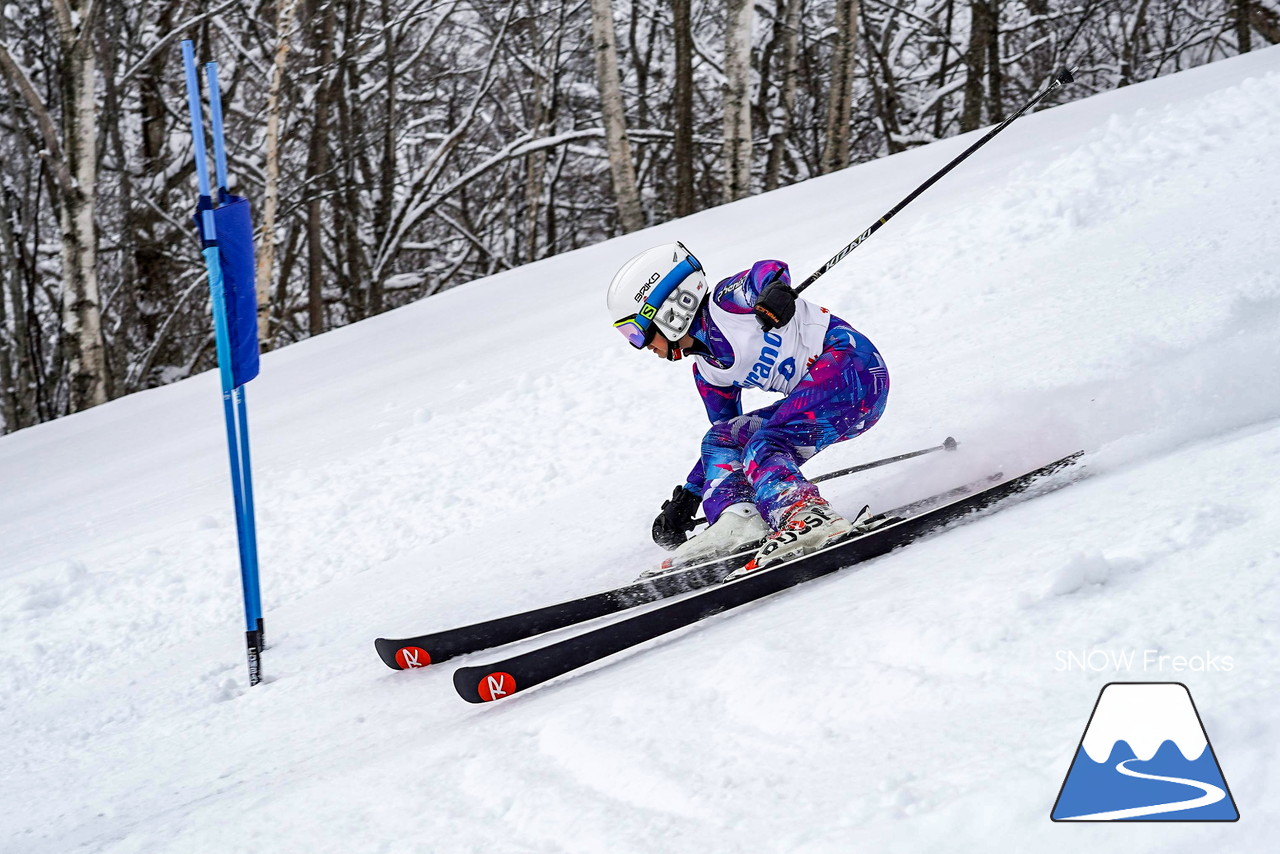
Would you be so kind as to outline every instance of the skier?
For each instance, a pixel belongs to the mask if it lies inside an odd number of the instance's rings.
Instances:
[[[816,550],[854,530],[858,524],[837,514],[799,470],[799,465],[828,446],[863,433],[881,418],[890,382],[884,362],[871,342],[842,319],[796,295],[784,262],[765,259],[709,288],[700,262],[679,242],[647,249],[624,264],[609,285],[607,303],[616,327],[636,349],[647,349],[670,362],[693,356],[695,383],[712,425],[703,438],[700,457],[683,485],[677,486],[653,524],[653,540],[676,553],[657,572],[758,547],[755,557],[729,578]],[[785,394],[783,400],[744,415],[740,389],[748,387]],[[700,502],[710,527],[691,539],[687,538]]]

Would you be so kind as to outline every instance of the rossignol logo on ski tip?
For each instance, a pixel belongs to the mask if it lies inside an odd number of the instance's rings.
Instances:
[[[414,646],[407,646],[396,651],[395,658],[402,669],[411,669],[429,666],[432,662],[430,654],[424,649]]]
[[[1183,683],[1108,683],[1101,691],[1051,813],[1053,821],[1235,821],[1240,816],[1189,691]]]
[[[482,699],[487,702],[502,698],[517,691],[515,681],[511,674],[503,672],[496,672],[487,675],[481,680],[478,686],[478,692]]]

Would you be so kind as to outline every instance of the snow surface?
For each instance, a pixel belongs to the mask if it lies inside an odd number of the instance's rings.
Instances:
[[[1280,832],[1280,380],[1280,277],[1275,238],[1280,209],[1280,48],[1271,48],[1023,118],[915,203],[809,291],[880,345],[894,380],[887,415],[873,431],[814,460],[813,474],[957,436],[963,450],[835,481],[823,489],[838,509],[887,506],[998,466],[1009,472],[1085,446],[1093,477],[869,563],[718,618],[496,705],[467,706],[452,691],[450,665],[393,673],[375,657],[372,639],[434,630],[617,585],[664,555],[647,540],[652,515],[692,462],[705,422],[687,371],[632,352],[609,327],[602,291],[613,271],[640,248],[679,237],[724,275],[762,256],[786,259],[801,277],[822,262],[976,137],[952,139],[501,274],[268,355],[250,393],[267,629],[266,684],[246,689],[236,555],[216,375],[211,373],[0,439],[0,850],[7,852],[430,852],[1271,851]],[[1243,816],[1237,824],[1057,825],[1048,816],[1101,686],[1139,679],[1187,684]]]

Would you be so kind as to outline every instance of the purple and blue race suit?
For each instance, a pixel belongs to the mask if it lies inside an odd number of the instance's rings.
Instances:
[[[818,495],[817,488],[800,474],[799,465],[827,447],[863,433],[880,419],[886,404],[890,381],[884,362],[871,342],[846,322],[804,299],[797,299],[795,316],[784,326],[765,333],[751,310],[760,293],[772,282],[790,283],[786,264],[767,259],[717,284],[696,318],[691,331],[697,343],[686,352],[695,357],[694,379],[712,425],[703,438],[700,457],[684,487],[702,498],[703,509],[712,524],[730,505],[752,501],[770,526],[776,529],[790,506]],[[786,394],[778,403],[744,414],[741,409],[741,390],[746,386]]]

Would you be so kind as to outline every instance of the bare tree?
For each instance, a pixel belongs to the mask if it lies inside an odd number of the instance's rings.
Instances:
[[[675,183],[674,212],[677,217],[689,215],[696,210],[696,196],[694,182],[694,123],[693,100],[694,96],[691,0],[672,0],[674,72],[672,114],[673,140],[673,157],[675,165]]]
[[[1232,6],[1231,10],[1239,53],[1251,52],[1251,37],[1250,10],[1252,3],[1248,0],[1230,0]]]
[[[279,202],[281,90],[285,73],[287,54],[298,0],[285,0],[278,13],[276,27],[276,42],[273,58],[271,82],[266,104],[265,165],[265,184],[263,193],[261,237],[258,242],[255,282],[257,291],[258,323],[264,351],[271,349],[278,321],[273,321],[271,309],[271,286],[275,269],[275,257],[278,238],[277,229],[277,214]]]
[[[852,104],[853,77],[859,6],[858,0],[837,0],[835,5],[836,29],[827,111],[826,130],[821,170],[826,173],[841,169],[849,165],[849,144]]]
[[[1250,27],[1264,37],[1269,44],[1275,44],[1280,43],[1280,10],[1274,0],[1269,0],[1265,4],[1260,0],[1252,0],[1247,4]]]
[[[21,306],[20,288],[16,281],[19,275],[17,243],[10,219],[11,210],[7,200],[7,193],[0,192],[0,253],[8,263],[0,265],[0,423],[12,429],[30,424],[24,413],[25,394],[18,376],[23,360],[19,342],[15,339],[25,326],[21,321],[11,325],[7,305],[12,295],[17,309]]]
[[[199,54],[220,60],[228,149],[239,191],[258,202],[261,329],[276,347],[520,263],[593,243],[609,234],[746,195],[757,179],[766,190],[996,121],[1042,85],[1047,72],[1065,63],[1079,67],[1076,84],[1049,99],[1058,103],[1280,41],[1280,0],[752,0],[734,0],[635,0],[566,4],[548,0],[278,0],[246,6],[236,0],[50,0],[6,5],[0,23],[0,431],[60,416],[112,395],[179,379],[215,364],[203,276],[189,215],[193,180],[177,39],[194,37]],[[753,144],[765,155],[756,170]]]
[[[335,98],[333,73],[335,25],[334,0],[318,0],[308,16],[309,30],[315,38],[314,55],[316,82],[313,109],[314,115],[307,166],[308,185],[306,192],[308,266],[308,284],[307,297],[309,333],[318,336],[325,328],[325,312],[324,293],[326,258],[325,210],[331,195],[325,191],[330,182],[329,167],[329,132],[331,112]]]
[[[749,195],[753,160],[751,114],[751,56],[754,7],[752,0],[727,0],[727,13],[724,70],[724,141],[723,150],[724,172],[724,202],[732,201]]]
[[[1124,27],[1123,43],[1120,60],[1120,67],[1117,85],[1122,87],[1135,82],[1135,75],[1140,61],[1141,43],[1145,36],[1144,28],[1150,0],[1139,0],[1133,6]]]
[[[618,70],[619,64],[611,0],[591,0],[593,43],[597,80],[600,92],[602,117],[605,130],[606,144],[618,214],[619,227],[625,232],[635,231],[645,226],[636,181],[635,168],[627,135],[626,118]]]
[[[997,36],[995,11],[992,5],[998,0],[970,0],[970,35],[968,48],[965,58],[967,67],[964,90],[964,101],[960,124],[960,132],[967,132],[981,126],[983,122],[983,103],[985,96],[983,79],[987,72],[987,63],[994,50]]]
[[[798,77],[800,73],[798,49],[802,0],[778,0],[778,15],[775,21],[775,28],[779,29],[781,78],[776,104],[769,116],[769,146],[765,168],[764,191],[770,191],[780,186],[781,170],[792,128]]]
[[[69,385],[69,407],[74,412],[105,402],[108,397],[108,379],[97,271],[97,240],[95,219],[97,182],[96,62],[94,32],[100,6],[91,0],[79,0],[72,6],[65,0],[52,0],[60,69],[58,98],[61,106],[62,132],[60,137],[48,108],[5,44],[0,41],[0,66],[13,87],[21,93],[39,128],[51,167],[59,206],[62,275],[61,308],[64,353]]]

